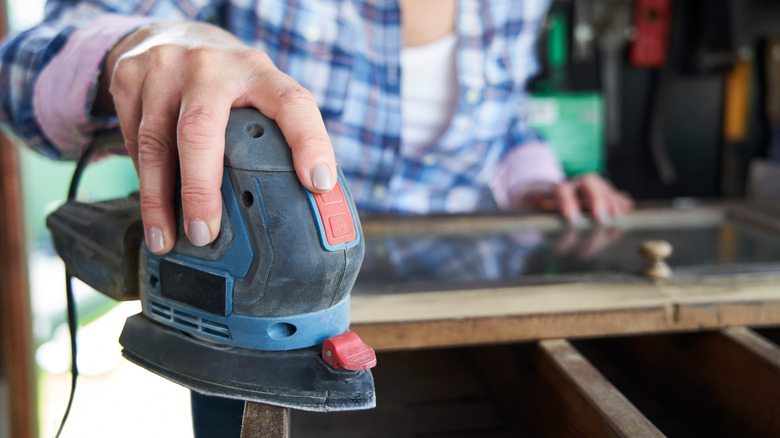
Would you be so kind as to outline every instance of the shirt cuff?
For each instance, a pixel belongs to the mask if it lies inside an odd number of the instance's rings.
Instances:
[[[565,175],[559,161],[552,150],[545,143],[538,141],[532,141],[510,151],[498,165],[493,182],[491,187],[495,201],[499,208],[504,209],[523,207],[517,203],[522,197],[522,193],[535,183],[558,183],[565,180]]]
[[[148,17],[108,14],[86,24],[74,32],[63,47],[42,70],[35,83],[33,94],[33,107],[36,118],[47,139],[60,151],[80,150],[91,142],[92,134],[95,130],[108,127],[106,122],[100,123],[89,116],[97,90],[98,79],[103,61],[107,53],[123,36],[140,27],[157,23],[159,19]]]

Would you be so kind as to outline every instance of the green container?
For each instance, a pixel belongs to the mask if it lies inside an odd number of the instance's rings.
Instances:
[[[603,100],[599,93],[545,93],[530,95],[529,100],[529,121],[531,126],[540,133],[559,158],[567,176],[571,177],[589,172],[602,173],[604,166],[603,135]]]

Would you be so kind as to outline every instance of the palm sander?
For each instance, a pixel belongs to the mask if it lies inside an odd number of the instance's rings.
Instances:
[[[227,128],[222,188],[223,206],[222,224],[219,236],[210,246],[194,247],[185,236],[180,211],[177,238],[173,251],[161,256],[150,252],[144,243],[138,194],[121,199],[92,203],[68,202],[46,219],[57,250],[70,274],[117,300],[141,299],[143,311],[127,319],[120,340],[125,358],[168,379],[202,393],[305,410],[326,411],[363,409],[375,406],[374,382],[370,370],[376,363],[374,351],[348,330],[350,294],[364,255],[364,239],[355,206],[340,169],[336,188],[325,194],[312,194],[301,185],[294,171],[290,149],[277,125],[254,109],[234,109]]]

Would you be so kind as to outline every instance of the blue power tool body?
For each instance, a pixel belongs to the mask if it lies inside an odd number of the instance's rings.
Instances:
[[[216,241],[203,247],[192,246],[184,234],[180,213],[176,243],[172,251],[163,255],[152,254],[143,243],[138,196],[92,204],[69,201],[47,219],[57,249],[72,274],[98,290],[120,300],[141,298],[143,312],[128,319],[120,339],[124,356],[140,366],[201,393],[301,409],[323,411],[371,408],[375,405],[374,382],[369,369],[377,363],[373,351],[349,331],[349,296],[363,258],[364,244],[358,216],[340,168],[336,188],[325,194],[312,194],[301,185],[295,173],[289,148],[277,124],[253,109],[233,109],[227,127],[222,190],[223,203],[222,226]]]

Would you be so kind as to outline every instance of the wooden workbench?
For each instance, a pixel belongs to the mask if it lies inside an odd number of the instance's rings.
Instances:
[[[733,250],[733,231],[727,231],[736,224],[758,229],[770,236],[780,236],[780,227],[772,213],[741,204],[687,209],[660,208],[640,210],[616,222],[615,228],[654,230],[718,227],[718,255],[722,263],[702,263],[675,269],[674,277],[664,280],[650,280],[638,275],[642,259],[635,254],[636,270],[623,272],[571,273],[471,283],[467,288],[453,284],[440,290],[426,290],[425,285],[389,284],[375,289],[356,287],[352,303],[352,328],[377,350],[384,350],[490,344],[556,338],[569,338],[714,329],[740,325],[767,326],[780,324],[780,260],[735,264],[726,253]],[[369,246],[372,238],[399,235],[438,233],[510,233],[522,230],[556,231],[562,226],[557,219],[548,216],[530,217],[496,216],[490,217],[465,217],[367,222],[364,227]]]
[[[616,240],[632,243],[632,230],[644,230],[638,235],[649,236],[674,228],[682,236],[710,227],[715,241],[700,264],[689,257],[667,280],[652,280],[636,275],[642,260],[632,261],[622,242],[606,244],[602,252],[617,254],[618,266],[636,266],[636,270],[581,272],[500,276],[487,281],[358,282],[352,300],[352,329],[378,351],[379,365],[374,371],[379,406],[373,411],[330,414],[292,413],[292,436],[522,436],[569,435],[592,436],[710,436],[714,435],[777,436],[780,432],[780,349],[771,340],[780,337],[771,327],[780,325],[780,258],[773,247],[780,246],[780,228],[774,207],[743,204],[688,208],[643,208],[611,225],[629,232]],[[367,245],[407,238],[423,240],[433,235],[469,236],[507,234],[507,239],[529,230],[551,234],[562,232],[562,223],[550,216],[469,216],[363,221]],[[588,233],[590,226],[583,223],[578,232]]]

